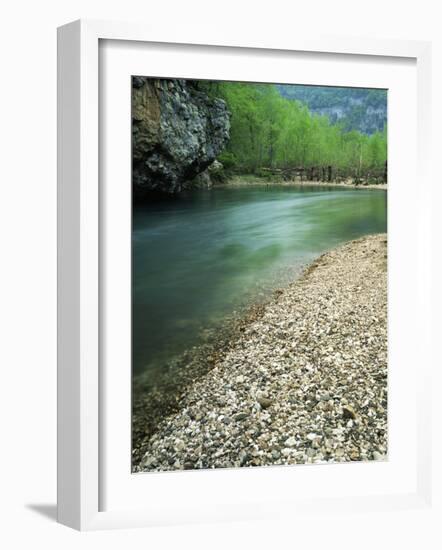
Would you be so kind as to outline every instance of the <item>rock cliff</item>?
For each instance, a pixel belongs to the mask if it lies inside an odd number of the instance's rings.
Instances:
[[[332,124],[340,123],[346,131],[356,130],[369,135],[382,130],[387,123],[387,90],[376,89],[323,86],[293,85],[276,85],[282,97],[303,102],[313,114],[327,116]]]
[[[133,168],[132,179],[135,200],[141,198],[152,192],[169,193],[177,193],[191,181],[208,168],[225,146],[229,138],[230,121],[227,106],[223,100],[210,97],[186,80],[155,79],[144,77],[132,77],[132,148]]]

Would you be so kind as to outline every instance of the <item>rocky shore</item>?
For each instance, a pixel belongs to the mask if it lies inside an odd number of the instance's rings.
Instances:
[[[306,269],[300,279],[275,293],[272,299],[238,328],[238,335],[233,343],[211,358],[211,368],[177,394],[178,403],[143,436],[140,432],[134,446],[134,472],[374,460],[384,460],[387,454],[387,242],[386,235],[375,235],[352,241],[321,256]],[[142,418],[142,400],[137,415]]]
[[[217,185],[217,187],[231,187],[235,188],[240,187],[275,185],[285,187],[336,187],[350,189],[368,189],[387,190],[389,186],[385,183],[377,184],[357,184],[350,180],[340,182],[334,181],[300,181],[299,179],[291,180],[278,180],[270,183],[268,179],[252,175],[250,176],[235,176],[230,178],[229,180]]]

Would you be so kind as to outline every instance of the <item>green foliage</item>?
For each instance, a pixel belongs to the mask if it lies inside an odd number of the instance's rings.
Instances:
[[[383,170],[387,155],[387,140],[386,129],[369,135],[353,130],[349,131],[344,124],[333,124],[327,116],[312,114],[304,103],[283,97],[275,85],[226,82],[207,82],[198,81],[193,85],[214,97],[221,97],[226,101],[231,115],[230,139],[226,149],[219,157],[226,169],[242,173],[260,173],[262,168],[277,169],[323,167],[330,166],[352,175],[361,175],[374,171],[379,173]],[[378,95],[366,90],[368,99],[372,101],[378,101]],[[339,97],[344,89],[332,88]]]
[[[218,157],[218,159],[226,170],[230,170],[237,166],[238,162],[236,157],[231,151],[225,150]]]

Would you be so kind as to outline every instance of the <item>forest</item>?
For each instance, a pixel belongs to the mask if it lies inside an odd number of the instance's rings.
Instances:
[[[350,177],[356,182],[366,182],[381,183],[386,181],[387,141],[387,127],[370,135],[356,130],[350,130],[342,123],[332,123],[328,116],[312,113],[305,103],[283,96],[276,85],[232,82],[194,81],[194,86],[212,96],[224,99],[230,112],[230,138],[225,150],[217,157],[226,170],[238,174],[274,175],[279,173],[288,177],[296,175],[306,179],[322,179],[338,181]],[[379,102],[379,98],[372,94],[368,94],[369,100]]]

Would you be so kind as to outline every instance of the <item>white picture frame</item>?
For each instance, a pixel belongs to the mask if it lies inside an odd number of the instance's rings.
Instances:
[[[430,104],[429,89],[431,48],[429,43],[336,37],[308,39],[299,36],[268,45],[263,39],[227,41],[210,44],[191,40],[187,35],[158,36],[150,29],[134,24],[93,21],[76,21],[60,28],[58,38],[58,270],[59,276],[58,315],[58,519],[60,523],[83,530],[262,517],[324,510],[331,505],[346,512],[355,508],[363,510],[427,506],[431,498],[431,437],[428,420],[430,413],[430,371],[433,360],[430,335],[431,304],[430,231],[432,192],[428,171]],[[418,228],[413,259],[418,262],[415,312],[422,320],[418,326],[421,358],[419,382],[413,387],[416,394],[416,452],[411,490],[383,492],[356,496],[336,494],[334,498],[319,496],[290,502],[281,491],[281,503],[277,494],[264,491],[261,499],[249,497],[247,509],[227,501],[211,506],[193,501],[191,505],[135,507],[123,502],[109,510],[103,510],[101,485],[106,476],[102,462],[103,444],[102,415],[107,412],[102,402],[106,400],[101,383],[102,371],[100,340],[103,321],[101,308],[103,268],[100,231],[106,228],[100,221],[101,202],[100,175],[100,41],[114,41],[127,44],[167,44],[176,48],[201,48],[209,58],[214,47],[227,48],[231,56],[246,52],[268,52],[281,56],[288,52],[301,52],[319,55],[348,56],[368,56],[392,60],[411,59],[416,65],[417,97],[417,148],[415,152],[419,180],[418,201],[419,207]],[[195,471],[156,476],[156,491],[167,485],[169,492],[179,479],[195,481]],[[222,472],[221,483],[226,484],[226,476],[235,476],[235,483],[253,483],[263,473],[230,472]],[[274,478],[265,481],[283,483],[289,470],[273,469]],[[333,475],[323,468],[321,478]],[[356,477],[364,474],[354,470]]]

